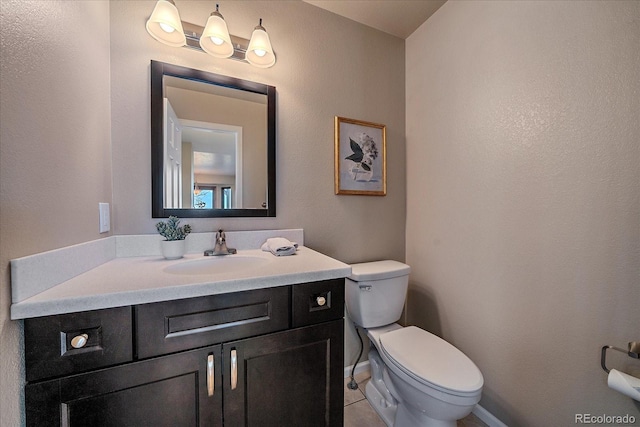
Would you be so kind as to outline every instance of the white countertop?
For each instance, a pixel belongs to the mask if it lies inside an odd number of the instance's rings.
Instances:
[[[227,257],[246,256],[263,258],[266,262],[257,267],[235,272],[208,274],[174,274],[163,271],[168,266],[205,258],[198,254],[188,254],[180,260],[166,260],[160,256],[117,258],[11,306],[11,319],[19,319],[155,302],[296,284],[346,277],[352,272],[350,266],[306,247],[300,247],[295,255],[278,257],[258,249],[240,250],[237,255],[227,255]],[[215,262],[217,257],[205,257]]]
[[[304,246],[303,230],[299,229],[271,230],[227,232],[227,238],[238,250],[238,254],[219,257],[204,257],[202,250],[210,247],[213,240],[212,233],[196,233],[189,236],[187,254],[180,260],[166,260],[159,253],[159,236],[150,235],[132,236],[115,236],[29,256],[11,261],[12,283],[12,295],[11,316],[13,320],[187,298],[311,282],[346,277],[352,272],[350,266]],[[168,267],[199,260],[214,262],[232,257],[237,258],[249,257],[260,258],[257,263],[246,268],[236,268],[224,273],[190,274],[177,274],[164,271]],[[301,244],[295,255],[278,257],[256,248],[268,237],[284,236]]]

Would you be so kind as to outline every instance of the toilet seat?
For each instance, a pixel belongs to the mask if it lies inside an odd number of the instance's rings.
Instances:
[[[413,325],[383,333],[379,337],[380,349],[391,363],[388,367],[392,369],[398,369],[420,383],[448,394],[460,396],[471,396],[479,393],[483,385],[483,376],[475,364],[461,351],[446,341]]]

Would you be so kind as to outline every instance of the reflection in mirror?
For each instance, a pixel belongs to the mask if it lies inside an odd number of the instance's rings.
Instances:
[[[226,209],[243,207],[242,179],[242,127],[238,127],[234,130],[226,130],[219,124],[200,122],[190,122],[183,119],[182,142],[182,152],[183,164],[182,168],[183,196],[182,207],[205,209]],[[266,170],[263,178],[259,184],[266,198]],[[222,204],[222,191],[228,188],[230,193],[227,197],[227,202]],[[261,162],[266,165],[266,150]]]
[[[154,217],[165,217],[171,215],[182,217],[254,216],[275,216],[275,88],[251,82],[152,61],[152,200]]]

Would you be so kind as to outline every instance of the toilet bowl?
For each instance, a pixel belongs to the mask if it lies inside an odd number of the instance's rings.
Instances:
[[[359,326],[366,330],[371,343],[369,358],[371,369],[371,381],[366,385],[365,395],[371,404],[388,426],[405,427],[416,426],[455,427],[457,420],[466,417],[480,400],[484,378],[476,365],[458,349],[444,340],[426,331],[414,326],[403,327],[394,322],[400,318],[408,284],[409,266],[395,261],[380,261],[353,265],[351,276],[346,279],[346,304],[349,317]]]

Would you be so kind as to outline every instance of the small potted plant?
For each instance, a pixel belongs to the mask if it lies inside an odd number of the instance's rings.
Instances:
[[[161,243],[162,254],[167,259],[177,259],[182,258],[185,252],[185,238],[191,231],[191,226],[187,224],[180,226],[180,220],[174,216],[170,216],[166,222],[160,222],[156,224],[156,228],[159,234],[165,238]]]

